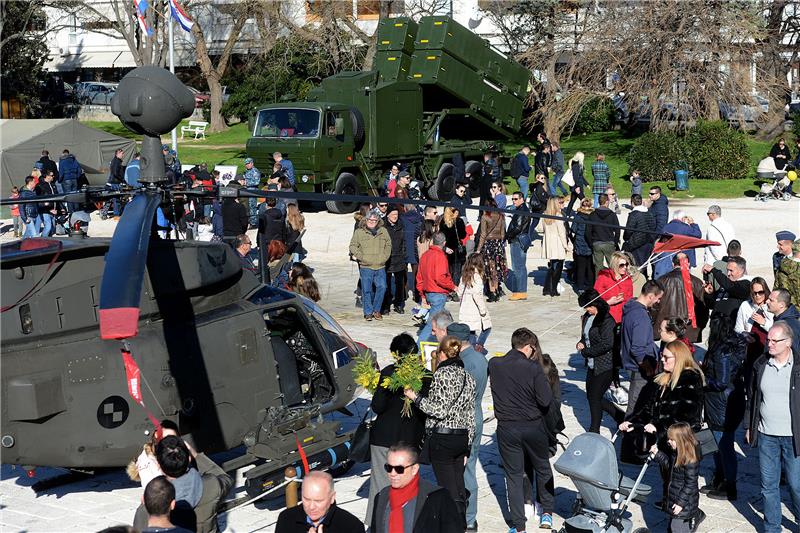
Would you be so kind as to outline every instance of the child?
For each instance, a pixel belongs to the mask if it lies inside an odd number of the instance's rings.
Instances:
[[[169,435],[179,436],[177,424],[169,420],[162,420],[160,429],[152,432],[150,440],[143,445],[143,450],[137,458],[129,463],[126,469],[126,472],[132,481],[141,481],[142,487],[146,487],[151,480],[163,474],[155,456],[155,452],[156,446],[160,440]]]
[[[23,233],[24,227],[22,223],[20,215],[19,204],[11,204],[11,212],[13,220],[13,225],[14,237],[18,238],[22,237]],[[20,197],[19,188],[15,185],[11,190],[10,199],[16,199]]]
[[[672,533],[688,533],[696,530],[700,522],[705,518],[705,514],[699,508],[699,493],[698,482],[699,460],[697,449],[698,444],[693,431],[688,424],[681,422],[669,426],[667,433],[667,443],[677,453],[668,455],[658,449],[658,445],[654,445],[650,451],[656,461],[665,469],[669,470],[668,494],[663,497],[667,507],[666,511],[671,517],[669,529]]]
[[[636,194],[640,196],[642,195],[642,181],[639,170],[633,170],[630,175],[629,180],[632,184],[631,195]]]

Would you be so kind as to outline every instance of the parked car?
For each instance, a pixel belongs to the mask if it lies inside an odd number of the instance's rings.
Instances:
[[[732,124],[746,125],[755,123],[762,115],[769,112],[769,100],[759,95],[753,95],[751,103],[736,105],[725,102],[719,102],[720,118]]]
[[[109,105],[118,85],[117,83],[91,82],[85,86],[81,93],[80,102],[85,104],[100,105]]]

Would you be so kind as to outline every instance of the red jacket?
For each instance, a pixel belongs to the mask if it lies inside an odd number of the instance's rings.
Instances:
[[[431,246],[429,250],[424,253],[420,259],[416,277],[416,286],[418,291],[429,293],[447,293],[457,290],[449,272],[448,262],[445,252],[440,248],[436,246]]]
[[[619,303],[610,306],[609,313],[614,319],[617,324],[621,324],[624,304],[633,297],[633,286],[631,278],[627,275],[621,282],[615,279],[611,269],[603,269],[598,274],[594,287],[604,300],[608,301],[615,296],[622,293],[624,299]]]

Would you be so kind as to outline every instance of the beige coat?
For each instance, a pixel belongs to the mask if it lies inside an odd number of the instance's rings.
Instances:
[[[471,330],[478,334],[482,331],[492,327],[491,319],[489,315],[484,295],[484,284],[482,279],[476,272],[471,287],[466,287],[462,278],[457,290],[460,299],[459,322],[467,324]]]
[[[555,219],[551,224],[547,224],[543,219],[542,223],[543,231],[543,240],[542,247],[544,258],[551,260],[562,260],[566,259],[567,253],[572,251],[572,245],[567,238],[566,229],[563,222]]]

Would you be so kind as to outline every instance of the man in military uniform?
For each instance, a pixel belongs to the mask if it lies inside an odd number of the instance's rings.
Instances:
[[[248,188],[256,188],[260,185],[261,177],[261,173],[254,165],[254,160],[249,157],[244,160],[245,170],[244,174],[245,182],[245,186]],[[258,222],[257,211],[257,198],[249,198],[249,222],[251,226],[257,226]]]

